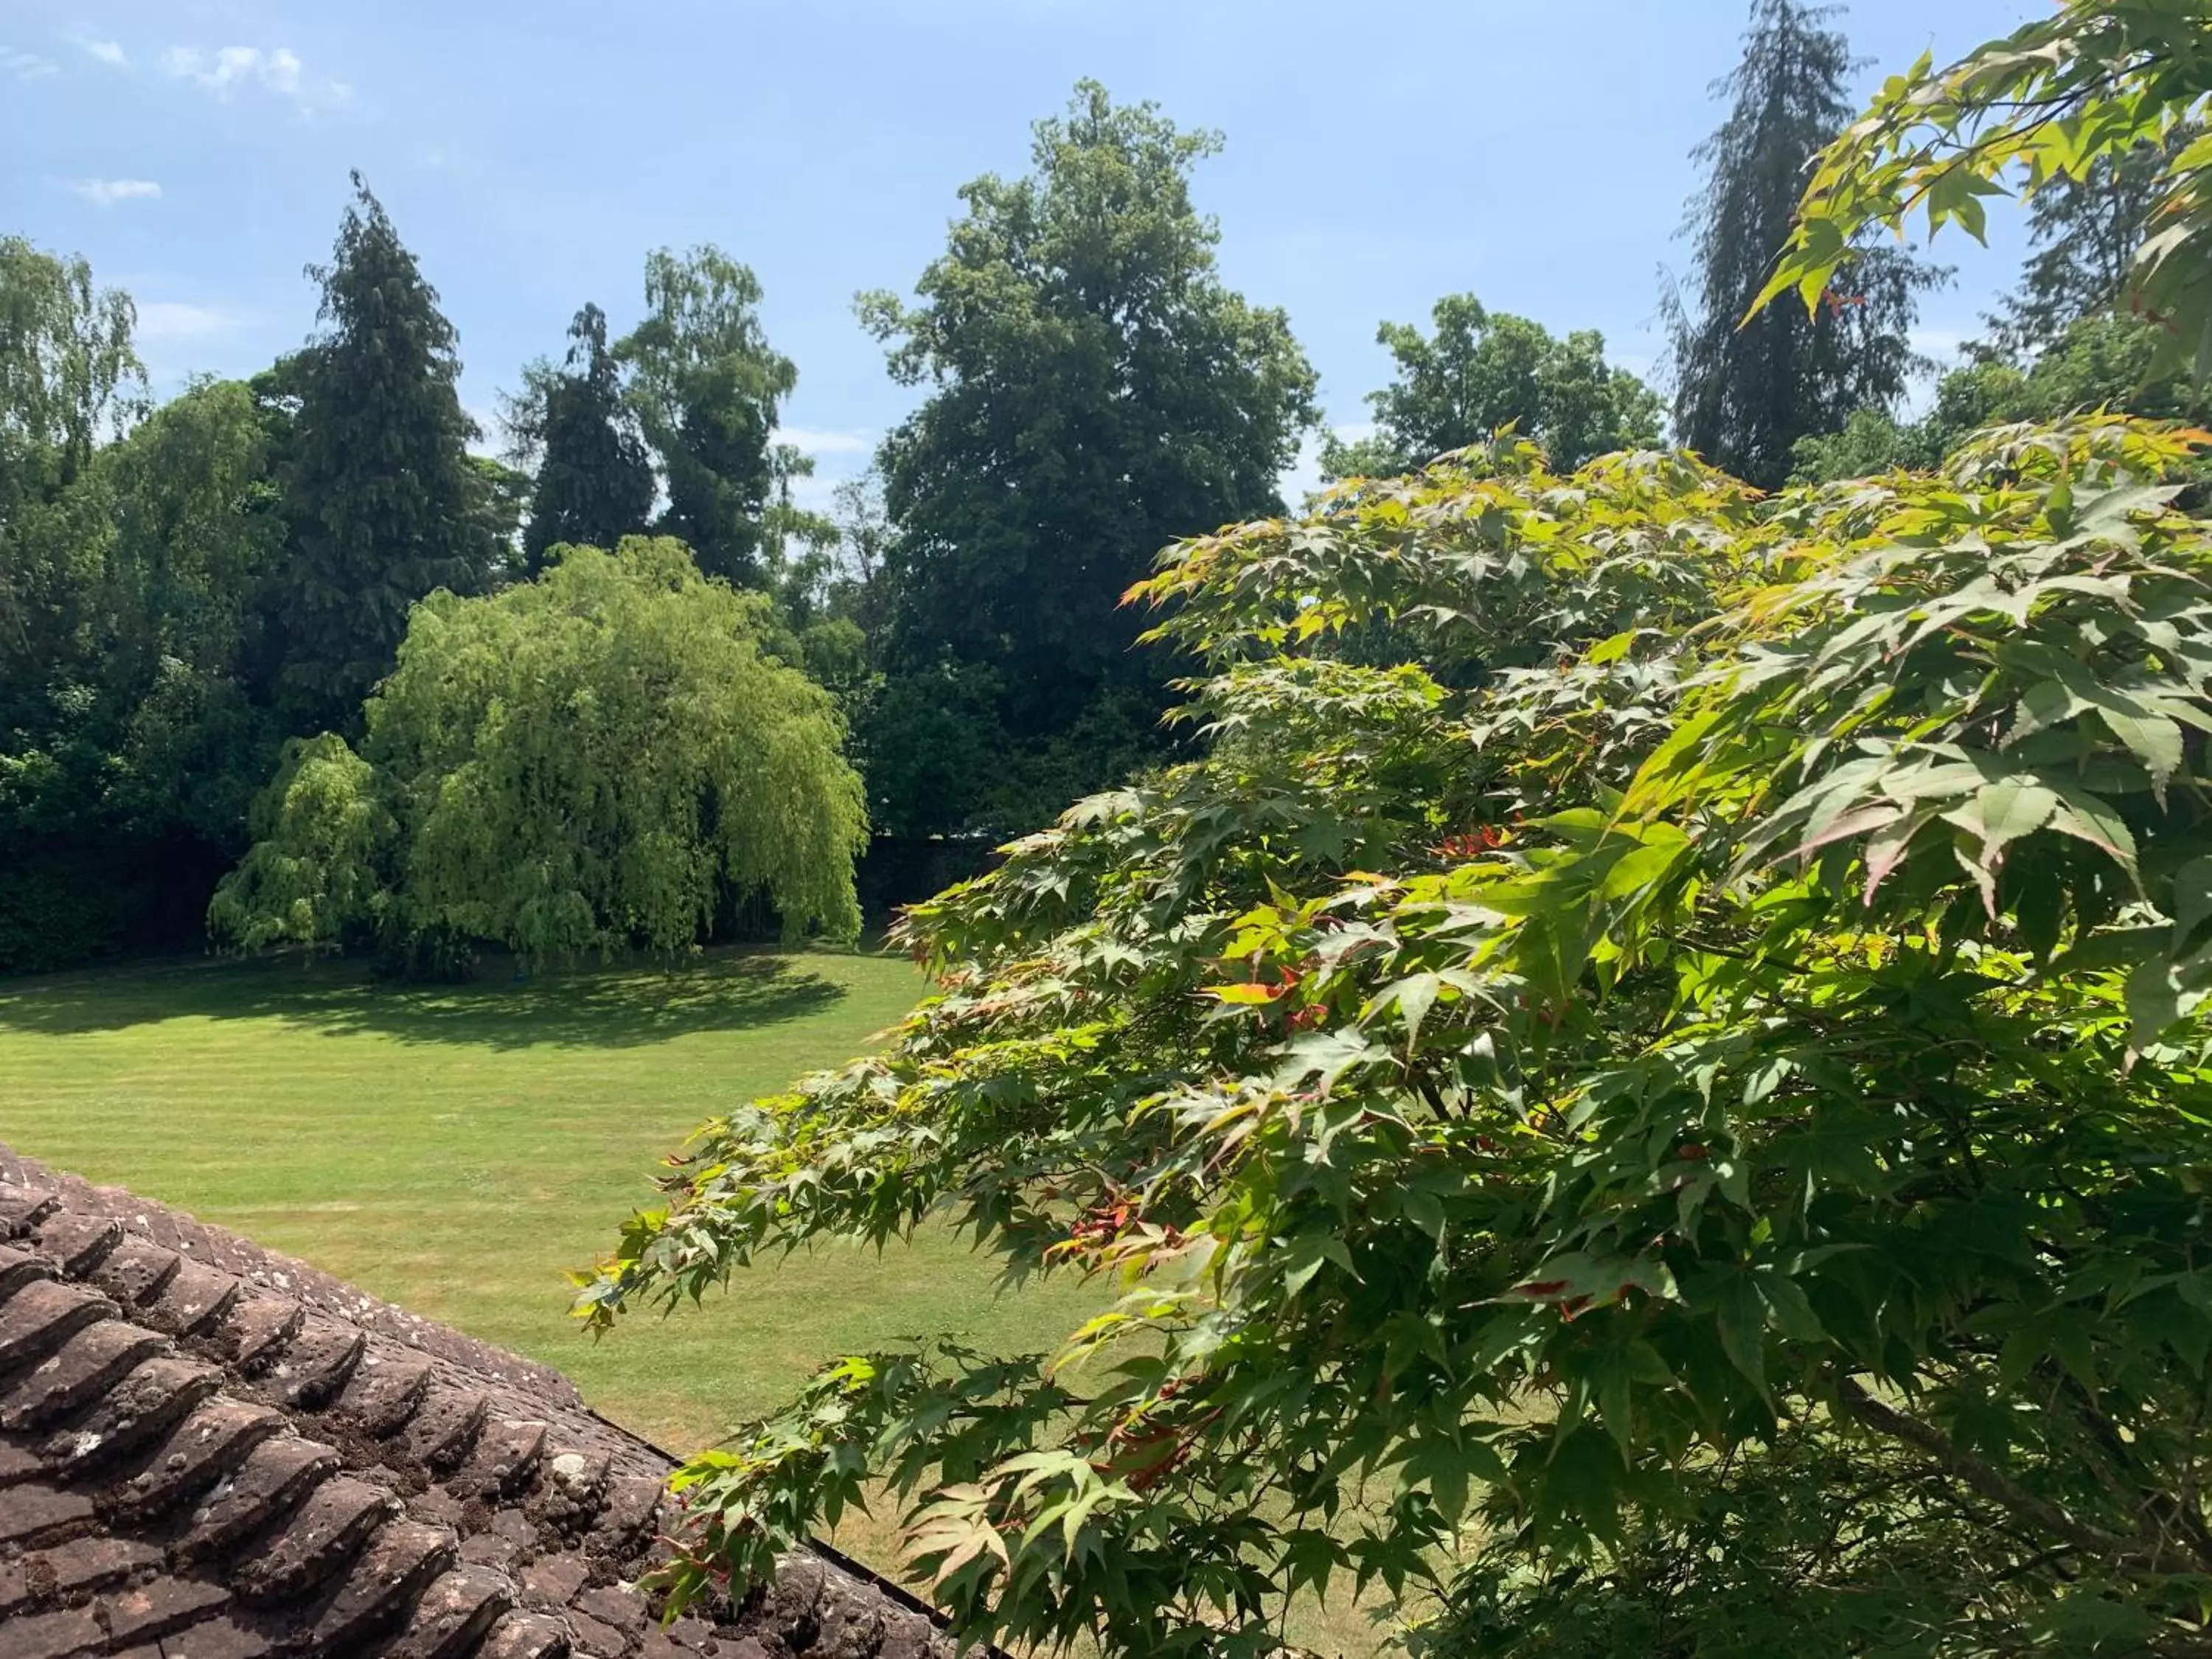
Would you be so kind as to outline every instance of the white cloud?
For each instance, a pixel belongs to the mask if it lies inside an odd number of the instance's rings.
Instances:
[[[105,209],[126,200],[158,198],[162,194],[161,186],[156,181],[137,179],[79,179],[70,186],[76,195],[94,205]]]
[[[836,507],[836,490],[842,479],[813,474],[789,480],[789,487],[793,503],[803,510],[825,514],[833,514]]]
[[[876,446],[873,434],[865,429],[820,429],[794,427],[779,427],[774,434],[775,441],[791,444],[805,453],[817,457],[871,453]]]
[[[239,319],[233,313],[222,308],[175,301],[140,301],[137,307],[137,336],[142,343],[171,343],[203,339],[228,331],[237,325]]]
[[[43,57],[12,47],[0,46],[0,72],[26,82],[44,78],[58,73],[58,66]]]
[[[124,47],[117,41],[82,40],[76,42],[85,52],[97,61],[116,67],[127,67],[128,58]]]
[[[346,101],[351,88],[341,82],[313,82],[306,76],[304,62],[289,48],[228,46],[210,52],[198,47],[173,46],[163,54],[161,65],[170,76],[191,82],[221,98],[228,98],[236,88],[257,87],[291,100],[303,108]]]

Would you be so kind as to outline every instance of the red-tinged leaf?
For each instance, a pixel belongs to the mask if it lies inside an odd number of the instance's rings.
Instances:
[[[1862,901],[1870,906],[1879,888],[1906,855],[1913,838],[1935,814],[1923,808],[1884,827],[1869,839],[1863,855],[1865,874]]]

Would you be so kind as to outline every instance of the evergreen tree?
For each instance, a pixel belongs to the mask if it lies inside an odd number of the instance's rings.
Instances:
[[[1170,538],[1279,510],[1278,484],[1312,419],[1315,377],[1280,311],[1255,308],[1221,283],[1214,258],[1218,228],[1191,204],[1191,168],[1220,147],[1218,134],[1181,132],[1151,105],[1116,106],[1101,85],[1083,82],[1066,114],[1036,125],[1030,176],[975,179],[960,192],[968,210],[918,284],[922,304],[910,310],[887,293],[864,297],[863,318],[891,348],[893,374],[931,395],[882,447],[885,501],[896,532],[886,550],[891,671],[912,694],[886,696],[884,719],[901,708],[941,728],[946,711],[989,710],[981,738],[945,750],[995,757],[980,773],[933,769],[962,785],[921,811],[878,796],[878,820],[908,830],[1031,828],[1082,793],[1113,782],[1130,760],[1156,755],[1166,658],[1130,650],[1146,619],[1120,604]],[[869,738],[872,755],[897,750],[921,767],[915,744],[886,729]]]
[[[752,271],[710,245],[679,256],[664,248],[647,260],[645,319],[614,348],[614,357],[631,372],[628,398],[659,465],[668,504],[653,528],[689,545],[702,570],[742,586],[769,586],[775,577],[789,479],[811,471],[807,458],[774,440],[781,403],[797,385],[796,366],[769,346],[757,313],[763,291]]]
[[[1794,0],[1754,0],[1741,63],[1714,88],[1731,104],[1725,122],[1693,154],[1707,171],[1684,228],[1694,237],[1691,295],[1668,297],[1676,388],[1674,413],[1676,438],[1714,465],[1766,489],[1787,478],[1798,438],[1840,429],[1854,410],[1893,404],[1917,364],[1907,339],[1920,291],[1942,280],[1942,274],[1890,250],[1871,250],[1855,261],[1817,313],[1772,306],[1743,324],[1793,226],[1808,165],[1851,112],[1846,88],[1852,62],[1844,36],[1824,25],[1834,9],[1806,7]]]
[[[299,729],[352,727],[366,693],[391,668],[412,603],[441,587],[467,594],[487,585],[497,557],[465,446],[477,431],[458,402],[456,335],[382,207],[357,174],[330,265],[308,270],[324,290],[319,315],[327,331],[282,366],[277,384],[291,410],[283,484],[293,539],[278,596],[279,694]]]
[[[538,462],[523,547],[526,568],[533,574],[542,568],[547,549],[557,544],[614,547],[624,535],[644,530],[652,514],[655,488],[651,463],[623,398],[619,368],[608,348],[605,313],[589,303],[574,319],[564,372],[546,372],[514,406],[517,436],[533,449]]]

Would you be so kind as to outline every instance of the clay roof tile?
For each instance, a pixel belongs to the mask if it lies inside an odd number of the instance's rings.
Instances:
[[[186,1655],[197,1659],[357,1653],[402,1659],[556,1659],[564,1655],[715,1654],[775,1659],[948,1659],[955,1646],[914,1599],[824,1547],[795,1553],[777,1587],[746,1605],[696,1609],[667,1634],[638,1582],[667,1523],[669,1455],[592,1413],[559,1372],[395,1308],[311,1267],[138,1196],[49,1170],[0,1146],[0,1621],[4,1654]]]

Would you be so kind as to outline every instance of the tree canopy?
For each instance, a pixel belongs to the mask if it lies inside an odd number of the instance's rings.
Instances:
[[[150,413],[127,295],[96,286],[87,265],[0,240],[0,971],[62,965],[101,948],[163,938],[183,910],[193,921],[274,751],[274,734],[250,691],[270,629],[262,598],[283,538],[267,484],[268,447],[259,408],[244,385],[198,382]]]
[[[1122,1294],[1054,1357],[896,1349],[839,1360],[791,1407],[686,1466],[692,1558],[674,1577],[763,1571],[777,1547],[883,1479],[899,1497],[911,1552],[966,1632],[1148,1655],[1273,1652],[1286,1596],[1340,1575],[1437,1595],[1426,1638],[1445,1650],[1590,1654],[1642,1619],[1649,1652],[2007,1652],[2045,1633],[2187,1652],[2212,1548],[2193,1474],[2212,1332],[2212,1284],[2197,1255],[2208,1101],[2203,733],[2212,729],[2212,543],[2160,481],[2188,442],[2108,417],[2062,430],[1998,429],[1946,471],[1760,498],[1681,454],[1611,458],[1562,477],[1509,441],[1323,507],[1179,545],[1143,592],[1207,670],[1186,716],[1214,736],[1205,758],[1080,805],[986,876],[914,911],[902,934],[939,985],[885,1052],[707,1126],[581,1301],[589,1317],[702,1292],[735,1266],[823,1237],[894,1238],[932,1216],[957,1218],[1012,1271],[1097,1273]],[[1436,666],[1495,664],[1466,691]]]
[[[1824,22],[1829,13],[1791,0],[1755,0],[1741,63],[1715,89],[1729,102],[1725,121],[1695,154],[1707,173],[1684,228],[1693,238],[1690,295],[1670,299],[1675,438],[1718,466],[1764,489],[1785,480],[1800,437],[1838,430],[1856,410],[1888,407],[1904,390],[1915,360],[1907,339],[1919,292],[1942,276],[1892,249],[1864,252],[1825,305],[1806,314],[1770,311],[1744,320],[1793,224],[1805,168],[1848,118],[1849,43]]]
[[[1905,421],[1883,410],[1857,410],[1839,432],[1803,437],[1797,443],[1796,477],[1804,481],[1834,482],[1897,467],[1934,468],[1980,429],[1994,424],[2051,422],[2092,410],[2122,408],[2147,417],[2199,422],[2212,417],[2212,403],[2183,378],[2159,373],[2160,343],[2155,329],[2136,319],[2108,311],[2076,317],[2024,365],[1990,352],[1940,377],[1929,408]]]
[[[851,862],[866,839],[860,785],[842,755],[842,726],[827,694],[761,649],[771,604],[703,577],[680,544],[631,538],[616,552],[571,548],[538,579],[477,599],[439,592],[416,606],[393,673],[368,702],[360,752],[331,733],[295,745],[256,813],[256,845],[217,892],[209,915],[216,933],[247,948],[283,941],[326,945],[363,932],[428,962],[490,940],[532,959],[640,947],[668,957],[690,949],[733,896],[765,896],[790,935],[857,933]]]
[[[1793,289],[1812,312],[1864,257],[1864,234],[1923,216],[1931,237],[1951,223],[1979,240],[1985,231],[1988,199],[2016,192],[2045,213],[2096,202],[2099,222],[2124,235],[2130,216],[2139,228],[2121,291],[2124,308],[2159,326],[2165,366],[2187,365],[2201,383],[2212,365],[2212,203],[2203,188],[2212,144],[2201,123],[2212,87],[2212,61],[2203,51],[2212,13],[2205,0],[2063,0],[2057,9],[1938,71],[1929,57],[1886,82],[1865,112],[1826,147],[1808,184],[1787,251],[1755,299],[1761,308]]]
[[[86,464],[97,443],[120,435],[145,409],[145,373],[131,343],[136,310],[128,295],[117,289],[96,288],[89,265],[81,258],[63,259],[40,251],[20,237],[0,238],[0,431],[9,444],[11,469],[33,450],[53,452],[63,471],[71,472]]]
[[[1384,323],[1376,336],[1395,361],[1396,375],[1390,386],[1368,397],[1377,426],[1372,436],[1347,444],[1331,435],[1323,447],[1324,477],[1396,476],[1444,453],[1483,441],[1509,422],[1543,447],[1553,465],[1569,471],[1602,453],[1656,445],[1664,405],[1633,373],[1605,363],[1603,337],[1595,331],[1577,331],[1560,340],[1532,319],[1487,311],[1472,294],[1438,300],[1432,312],[1433,335],[1425,337],[1413,325]]]
[[[690,546],[703,571],[745,586],[764,587],[773,580],[781,552],[779,509],[788,513],[787,483],[811,468],[805,458],[774,439],[780,404],[798,383],[795,365],[769,345],[757,314],[763,291],[751,270],[709,244],[680,255],[658,249],[646,261],[646,317],[613,349],[630,374],[627,398],[659,463],[667,504],[654,527]]]
[[[1134,629],[1117,601],[1170,538],[1279,507],[1278,488],[1313,416],[1314,376],[1280,312],[1253,307],[1218,279],[1216,226],[1192,204],[1191,170],[1220,147],[1217,134],[1181,131],[1152,105],[1116,105],[1101,85],[1083,82],[1065,114],[1036,125],[1030,174],[1010,180],[988,175],[967,184],[946,251],[921,275],[917,307],[881,293],[863,299],[863,319],[890,345],[893,374],[928,398],[882,445],[885,503],[896,531],[884,557],[890,619],[885,650],[896,707],[987,710],[974,742],[1009,773],[1036,775],[1019,799],[987,803],[979,777],[929,811],[885,804],[915,830],[1034,827],[1076,790],[1096,787],[1159,746],[1151,727],[1160,706],[1159,666],[1130,654]]]

